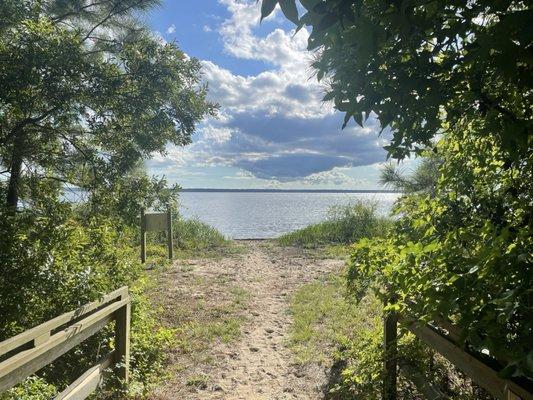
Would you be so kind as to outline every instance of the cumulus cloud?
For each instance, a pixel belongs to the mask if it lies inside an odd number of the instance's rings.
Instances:
[[[169,34],[170,34],[174,33],[176,28],[174,24],[172,24],[167,28],[166,32]]]
[[[204,77],[209,84],[209,98],[222,106],[219,120],[211,119],[201,124],[192,144],[185,148],[170,148],[167,156],[155,163],[170,159],[177,166],[225,165],[241,168],[245,177],[255,177],[277,182],[299,181],[304,184],[327,183],[336,184],[357,183],[341,171],[346,168],[374,164],[384,160],[385,153],[382,148],[389,135],[378,137],[379,124],[372,115],[363,128],[352,123],[341,132],[342,114],[334,112],[330,104],[322,103],[324,88],[318,83],[309,66],[312,56],[306,49],[309,34],[304,28],[297,33],[277,27],[265,36],[257,35],[260,15],[260,3],[253,0],[219,0],[229,11],[230,17],[219,25],[218,30],[225,52],[233,57],[265,62],[266,70],[255,75],[245,76],[235,74],[211,61],[202,61]],[[278,10],[265,22],[272,25],[278,17]]]

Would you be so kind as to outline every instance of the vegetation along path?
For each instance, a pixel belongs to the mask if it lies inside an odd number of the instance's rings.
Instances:
[[[153,393],[154,399],[319,399],[326,385],[328,365],[298,364],[287,345],[291,319],[288,309],[291,296],[301,285],[342,268],[343,260],[325,258],[315,253],[291,247],[281,247],[273,241],[239,241],[239,251],[217,258],[179,260],[171,267],[158,275],[156,297],[164,308],[164,321],[178,330],[178,340],[172,347],[168,380]]]

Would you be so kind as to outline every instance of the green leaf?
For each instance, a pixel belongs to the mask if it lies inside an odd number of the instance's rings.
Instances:
[[[278,2],[278,0],[263,0],[261,6],[261,21],[272,13],[276,6]]]
[[[351,116],[352,115],[348,112],[347,111],[344,117],[343,126],[342,124],[342,129],[344,129],[347,125]]]
[[[356,123],[361,127],[363,127],[363,116],[361,112],[358,112],[354,113],[353,117]]]
[[[324,16],[320,21],[318,25],[313,29],[313,32],[320,32],[325,30],[331,27],[338,22],[338,18],[335,14],[331,13],[329,13]]]
[[[332,92],[327,93],[323,98],[322,101],[325,101],[323,102],[329,101],[335,98],[336,93],[332,91]]]
[[[292,22],[298,25],[299,21],[298,15],[298,11],[295,2],[295,0],[279,0],[279,3],[282,11],[287,19],[288,19]]]

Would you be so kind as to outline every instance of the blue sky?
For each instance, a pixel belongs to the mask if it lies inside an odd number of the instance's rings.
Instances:
[[[333,111],[333,105],[321,102],[324,91],[323,84],[318,83],[309,66],[313,54],[306,51],[308,32],[304,29],[294,35],[294,25],[283,18],[279,10],[259,24],[260,6],[255,0],[168,0],[146,17],[146,22],[155,33],[167,41],[174,41],[189,55],[202,61],[204,79],[208,82],[210,90],[209,97],[221,105],[219,118],[205,120],[199,125],[192,144],[183,148],[169,147],[166,155],[153,157],[147,164],[151,173],[162,175],[184,187],[239,188],[371,189],[378,188],[379,168],[386,158],[386,153],[382,148],[388,138],[377,136],[380,129],[377,121],[371,117],[363,129],[354,124],[341,131],[342,115]]]

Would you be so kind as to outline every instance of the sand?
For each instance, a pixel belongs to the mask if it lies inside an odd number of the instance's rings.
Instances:
[[[281,247],[270,241],[240,241],[244,248],[241,253],[217,258],[179,260],[166,272],[160,281],[159,295],[163,296],[167,311],[171,313],[176,301],[185,298],[203,299],[206,308],[213,307],[227,300],[227,288],[238,286],[251,295],[243,312],[244,323],[241,329],[241,336],[229,343],[215,341],[207,352],[209,363],[202,357],[186,357],[176,349],[171,358],[169,368],[169,378],[162,386],[155,390],[151,398],[155,400],[178,399],[270,399],[323,399],[330,365],[307,364],[301,365],[295,362],[294,355],[287,346],[288,335],[292,320],[288,310],[290,298],[298,287],[319,277],[342,268],[344,261],[336,259],[321,259],[318,254],[291,247]],[[206,385],[186,385],[193,375],[208,377]],[[196,285],[197,281],[208,284]]]

